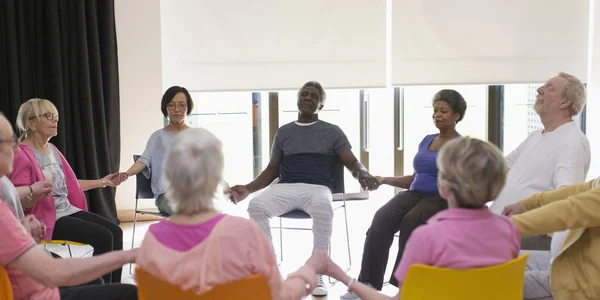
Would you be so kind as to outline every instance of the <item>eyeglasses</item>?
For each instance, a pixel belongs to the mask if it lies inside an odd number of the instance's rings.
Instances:
[[[41,114],[37,116],[38,117],[44,117],[48,120],[52,121],[56,119],[57,120],[59,119],[59,115],[58,113],[48,112],[47,113]],[[36,118],[36,117],[32,117],[29,119],[33,119]]]
[[[174,109],[178,108],[182,110],[186,110],[187,108],[187,104],[185,103],[168,103],[167,105],[167,109],[172,110],[176,110]]]
[[[16,135],[13,135],[11,139],[4,140],[0,140],[0,144],[5,144],[5,143],[12,147],[16,147],[18,143],[18,139]]]

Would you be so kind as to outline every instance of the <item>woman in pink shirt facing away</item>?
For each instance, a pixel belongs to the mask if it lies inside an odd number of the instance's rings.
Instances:
[[[515,226],[508,218],[494,214],[484,205],[496,197],[503,188],[506,177],[506,165],[500,150],[488,142],[466,137],[461,137],[449,142],[443,146],[437,159],[438,172],[438,187],[441,196],[448,201],[449,209],[436,214],[424,225],[417,228],[410,236],[401,261],[394,275],[398,281],[400,289],[410,265],[419,264],[452,269],[468,269],[485,267],[505,263],[517,257],[520,249],[520,238]],[[349,292],[354,292],[362,299],[399,299],[399,294],[393,297],[386,296],[369,286],[352,279],[333,263],[325,253],[312,256],[309,263],[320,266],[315,270],[320,274],[326,274],[347,284]]]
[[[213,202],[219,184],[222,180],[223,163],[222,143],[211,133],[203,129],[188,129],[173,137],[172,144],[166,155],[164,170],[163,174],[167,198],[175,213],[170,219],[151,225],[139,249],[136,265],[158,278],[187,290],[191,290],[198,294],[206,293],[217,285],[245,278],[249,276],[259,274],[264,276],[268,282],[273,299],[299,299],[305,296],[316,287],[316,279],[315,266],[309,262],[283,280],[279,272],[272,247],[258,225],[247,219],[221,214],[214,207]]]

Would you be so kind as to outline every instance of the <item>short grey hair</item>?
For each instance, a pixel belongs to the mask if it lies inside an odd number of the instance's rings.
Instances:
[[[320,94],[321,98],[321,103],[324,104],[326,99],[326,93],[324,89],[320,83],[316,81],[308,81],[298,90],[297,95],[297,99],[299,99],[302,92],[305,88],[311,86],[317,88]]]
[[[563,97],[572,102],[570,109],[571,116],[575,116],[579,114],[583,109],[586,103],[586,93],[585,88],[581,81],[576,77],[568,73],[560,72],[557,76],[564,78],[567,82],[563,89]]]
[[[186,215],[191,215],[214,208],[213,201],[218,186],[222,179],[224,161],[221,141],[208,131],[200,128],[191,128],[177,134],[174,138],[166,155],[163,173],[167,199],[174,208],[177,214]]]
[[[439,171],[438,176],[438,182],[441,187],[449,187],[452,195],[459,207],[468,208],[479,208],[483,207],[485,203],[491,201],[497,197],[503,188],[506,180],[506,175],[507,167],[501,151],[495,146],[488,142],[473,138],[467,137],[460,137],[446,143],[440,151],[437,159],[437,163]]]

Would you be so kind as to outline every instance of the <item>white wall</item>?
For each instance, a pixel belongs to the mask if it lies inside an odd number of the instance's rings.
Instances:
[[[590,29],[590,52],[588,55],[590,59],[587,92],[588,92],[587,103],[586,134],[589,140],[591,148],[591,165],[588,174],[588,179],[595,178],[600,176],[600,156],[598,151],[600,148],[600,120],[597,116],[600,111],[600,102],[597,101],[600,96],[600,20],[596,19],[600,16],[600,1],[592,0],[594,8],[590,11],[595,15],[595,20]]]
[[[154,131],[163,126],[163,118],[160,109],[160,101],[163,93],[162,82],[160,4],[160,0],[117,0],[115,4],[115,14],[117,34],[119,73],[120,88],[121,156],[120,171],[126,171],[132,164],[134,154],[141,154],[150,135]],[[116,199],[117,210],[133,209],[135,204],[135,178],[131,178],[117,188]],[[146,200],[142,207],[153,207],[153,200]]]

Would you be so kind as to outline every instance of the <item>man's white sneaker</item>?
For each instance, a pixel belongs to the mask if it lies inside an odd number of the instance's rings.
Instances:
[[[361,300],[361,299],[358,295],[353,292],[348,292],[340,297],[341,300]],[[368,283],[366,283],[366,285],[371,286],[373,286]]]
[[[317,275],[317,287],[313,290],[312,295],[314,296],[323,297],[321,296],[326,296],[328,292],[327,288],[324,283],[322,277],[322,275]]]
[[[358,295],[353,292],[348,292],[340,297],[341,300],[361,300],[361,299]]]

